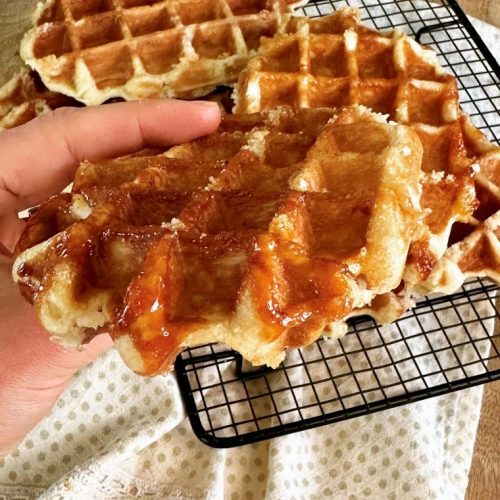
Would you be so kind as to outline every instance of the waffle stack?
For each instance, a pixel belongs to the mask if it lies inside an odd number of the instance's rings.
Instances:
[[[34,19],[35,27],[26,34],[21,45],[21,55],[30,67],[37,71],[48,88],[72,97],[88,105],[99,104],[111,98],[134,99],[155,96],[192,98],[207,94],[218,85],[234,82],[259,44],[259,38],[264,35],[271,36],[277,31],[292,8],[302,2],[279,0],[256,0],[245,2],[238,0],[91,0],[49,0],[38,6]]]
[[[74,106],[79,104],[72,99],[61,94],[50,91],[44,86],[35,73],[25,69],[23,69],[4,85],[0,89],[0,131],[11,128],[17,127],[46,112],[64,106]]]
[[[383,321],[394,320],[408,306],[408,294],[456,291],[468,276],[487,276],[499,280],[500,256],[498,215],[500,208],[500,149],[486,140],[460,109],[456,80],[439,66],[435,52],[421,46],[398,30],[385,33],[375,32],[361,25],[357,9],[345,8],[332,15],[317,19],[291,18],[282,33],[262,40],[258,55],[250,60],[237,85],[235,92],[235,113],[250,113],[286,104],[296,109],[355,104],[364,105],[414,129],[420,137],[424,149],[421,205],[425,213],[424,225],[412,244],[402,287],[398,290],[400,300],[378,299],[379,310],[371,311]]]
[[[409,246],[422,211],[418,205],[421,147],[417,135],[406,127],[389,123],[362,107],[354,106],[342,110],[316,109],[295,112],[285,107],[254,115],[225,116],[218,133],[154,156],[152,152],[97,164],[83,163],[77,172],[72,193],[52,197],[32,216],[17,248],[14,276],[27,298],[34,303],[43,326],[60,341],[78,346],[100,331],[110,331],[126,363],[139,374],[152,375],[169,369],[181,348],[208,342],[222,342],[241,352],[251,363],[275,366],[284,358],[284,348],[305,346],[315,340],[328,325],[335,334],[345,331],[344,318],[379,295],[395,288],[402,278]]]

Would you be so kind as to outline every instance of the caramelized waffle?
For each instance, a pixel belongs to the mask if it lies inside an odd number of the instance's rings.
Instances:
[[[87,105],[99,104],[111,98],[133,99],[156,96],[192,98],[205,95],[218,85],[234,82],[250,56],[258,46],[260,37],[274,34],[289,11],[300,2],[287,0],[133,0],[48,0],[38,5],[34,18],[34,28],[27,33],[21,44],[21,55],[28,65],[37,71],[49,89],[71,96]]]
[[[0,89],[0,131],[6,129],[13,128],[29,121],[39,115],[51,110],[64,106],[72,106],[77,105],[77,102],[70,98],[58,93],[49,91],[42,83],[34,72],[23,69],[4,85]]]
[[[397,298],[378,299],[396,312],[373,312],[380,319],[396,318],[408,304],[405,294],[422,288],[428,292],[435,290],[451,290],[461,285],[465,277],[473,275],[498,279],[498,267],[491,269],[492,260],[482,268],[463,268],[462,280],[456,275],[462,267],[458,263],[454,268],[453,285],[442,282],[452,272],[443,272],[463,253],[480,255],[483,247],[479,245],[486,236],[497,253],[496,260],[498,266],[498,240],[492,227],[496,219],[484,225],[485,220],[500,209],[499,187],[500,149],[488,142],[460,109],[456,79],[441,68],[433,51],[420,45],[398,30],[382,33],[361,26],[358,9],[345,8],[332,15],[316,19],[291,18],[281,34],[262,39],[257,56],[250,60],[235,89],[235,113],[256,112],[286,103],[296,109],[355,104],[364,105],[414,129],[423,143],[423,171],[421,204],[425,214],[423,227],[411,247],[404,279],[406,285]],[[475,233],[461,243],[456,238],[471,231]],[[442,257],[447,264],[438,264]]]
[[[402,277],[410,243],[420,219],[419,183],[422,148],[416,132],[404,126],[387,123],[383,118],[357,105],[340,110],[318,109],[295,111],[285,107],[251,115],[225,116],[217,133],[158,154],[153,151],[95,164],[83,162],[77,171],[72,192],[52,197],[32,215],[17,247],[13,275],[26,298],[34,303],[42,325],[59,341],[76,346],[102,331],[110,332],[127,365],[140,374],[151,375],[170,369],[177,353],[187,346],[219,341],[241,352],[251,363],[275,366],[284,358],[284,350],[311,344],[329,324],[335,333],[343,332],[344,318],[376,296],[396,288]]]

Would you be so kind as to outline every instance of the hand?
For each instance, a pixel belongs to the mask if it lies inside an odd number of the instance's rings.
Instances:
[[[214,131],[219,124],[220,114],[217,105],[209,103],[172,101],[165,100],[114,104],[82,109],[64,108],[42,116],[21,127],[0,133],[0,412],[0,456],[13,450],[31,429],[47,414],[73,375],[112,345],[111,339],[106,335],[99,335],[81,351],[69,350],[51,342],[48,335],[37,323],[33,309],[19,294],[11,278],[12,257],[11,252],[25,224],[16,217],[18,212],[41,202],[51,195],[61,191],[71,181],[77,165],[84,159],[94,161],[131,153],[147,146],[164,146],[187,141]]]

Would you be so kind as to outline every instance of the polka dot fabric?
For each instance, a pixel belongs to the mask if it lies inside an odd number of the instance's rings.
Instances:
[[[282,499],[285,492],[289,498],[423,498],[462,498],[465,491],[480,408],[481,387],[256,444],[228,450],[218,450],[207,447],[195,437],[184,414],[175,379],[172,375],[147,379],[136,376],[125,367],[115,352],[110,352],[77,375],[46,419],[31,432],[15,452],[0,460],[0,500],[32,498],[50,499],[127,498],[177,498]]]
[[[150,379],[144,379],[127,370],[116,352],[112,351],[77,374],[45,420],[33,430],[15,452],[0,460],[0,499],[9,498],[11,485],[31,485],[31,490],[37,493],[44,491],[52,484],[88,462],[116,462],[136,453],[177,425],[183,418],[183,409],[175,379],[172,375]]]

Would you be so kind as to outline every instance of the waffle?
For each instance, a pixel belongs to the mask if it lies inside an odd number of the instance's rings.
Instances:
[[[235,113],[256,112],[286,103],[296,109],[355,104],[364,105],[414,129],[418,133],[424,148],[422,168],[423,172],[421,205],[425,213],[424,226],[412,244],[404,277],[405,289],[396,297],[378,300],[391,307],[401,299],[392,316],[387,310],[373,312],[378,318],[395,319],[406,307],[401,305],[407,294],[418,290],[433,291],[432,284],[440,283],[436,290],[453,290],[468,276],[486,276],[498,280],[498,268],[492,269],[490,263],[483,268],[462,272],[462,280],[457,275],[460,265],[454,267],[454,278],[448,285],[442,281],[453,273],[442,271],[449,265],[439,264],[441,257],[449,264],[457,258],[457,248],[480,254],[482,250],[472,244],[483,240],[478,235],[488,234],[491,241],[496,233],[483,225],[485,220],[500,209],[499,187],[500,149],[487,141],[483,134],[476,129],[459,107],[457,81],[441,68],[433,51],[420,45],[398,30],[380,33],[361,26],[358,9],[344,8],[332,15],[317,19],[291,18],[283,32],[262,40],[257,56],[250,60],[235,89]],[[465,233],[476,232],[461,245],[456,237],[465,227]],[[497,240],[493,247],[499,249]]]
[[[111,98],[121,97],[127,100],[155,96],[192,98],[208,94],[216,85],[234,82],[250,56],[258,46],[260,36],[274,34],[282,22],[282,17],[302,2],[286,0],[253,0],[246,2],[238,0],[49,0],[39,4],[34,16],[34,27],[25,36],[21,44],[21,55],[30,67],[37,71],[48,88],[72,97],[88,105],[99,104]]]
[[[452,293],[460,287],[468,277],[487,277],[500,283],[500,148],[488,142],[484,136],[466,120],[464,128],[467,143],[473,145],[477,161],[475,165],[476,174],[474,180],[478,204],[475,212],[467,224],[459,223],[454,225],[448,242],[449,246],[442,257],[437,262],[431,273],[416,287],[421,294],[432,292]]]
[[[452,293],[458,289],[468,277],[489,277],[500,283],[500,211],[487,219],[462,240],[450,246],[425,281],[418,285],[422,293],[435,292]]]
[[[23,69],[15,75],[5,85],[0,88],[0,131],[6,129],[13,128],[29,121],[39,115],[54,109],[65,106],[76,106],[78,103],[72,99],[63,95],[50,91],[40,82],[35,73],[25,69]]]
[[[68,345],[79,345],[101,331],[110,332],[126,363],[139,374],[152,375],[168,370],[182,348],[214,341],[227,344],[253,363],[275,366],[284,358],[284,350],[312,343],[329,324],[331,332],[343,332],[344,317],[371,301],[374,296],[394,289],[402,278],[409,246],[421,215],[418,186],[422,150],[417,135],[407,127],[389,123],[359,105],[340,110],[316,109],[295,112],[286,107],[253,115],[225,116],[217,133],[158,154],[151,152],[95,164],[84,162],[77,171],[72,192],[52,197],[32,215],[17,247],[13,275],[25,297],[34,303],[42,325],[58,340]]]

